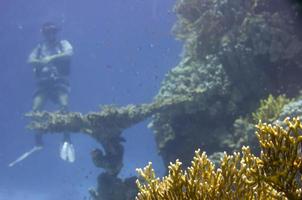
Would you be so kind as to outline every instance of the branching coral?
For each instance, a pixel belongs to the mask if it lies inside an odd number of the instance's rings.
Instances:
[[[232,134],[225,136],[220,136],[223,137],[222,144],[229,149],[238,150],[244,145],[249,145],[253,146],[257,142],[255,133],[254,135],[255,129],[254,123],[258,123],[260,121],[268,123],[276,123],[283,120],[287,116],[300,116],[300,106],[299,106],[301,102],[296,100],[292,100],[288,98],[284,95],[280,95],[276,97],[269,95],[266,99],[260,100],[259,107],[251,114],[249,114],[244,117],[240,117],[234,121]]]
[[[257,135],[260,145],[262,150],[260,158],[262,162],[263,167],[262,169],[263,175],[262,179],[268,184],[272,186],[275,189],[283,193],[290,199],[302,199],[302,191],[301,189],[302,185],[301,181],[302,163],[301,147],[302,137],[301,130],[302,132],[302,127],[301,123],[297,118],[291,121],[287,118],[285,122],[287,126],[287,129],[285,129],[280,126],[273,126],[265,124],[260,123],[257,127],[258,128]]]
[[[249,147],[243,147],[240,153],[234,153],[230,155],[225,154],[221,160],[220,167],[216,169],[213,163],[207,157],[205,152],[196,151],[191,167],[183,171],[181,162],[177,160],[175,164],[170,163],[168,175],[160,179],[156,177],[151,163],[143,169],[137,170],[144,181],[138,179],[137,184],[140,191],[136,199],[139,200],[159,200],[163,199],[167,200],[182,199],[186,200],[213,199],[224,199],[228,200],[233,199],[289,199],[294,200],[302,198],[302,181],[301,177],[302,167],[301,144],[302,140],[302,126],[300,120],[295,118],[291,122],[289,119],[285,119],[286,129],[279,125],[272,126],[261,122],[256,126],[257,130],[256,134],[260,144],[261,151],[261,155],[258,157],[252,154]]]
[[[199,150],[195,152],[195,156],[191,166],[184,171],[181,170],[181,163],[177,159],[176,163],[169,166],[169,174],[161,180],[156,178],[151,163],[143,169],[138,170],[139,174],[145,179],[145,183],[141,183],[141,181],[136,181],[140,192],[137,197],[137,200],[159,200],[163,199],[167,200],[182,199],[190,200],[209,199],[253,199],[257,198],[268,199],[274,199],[269,197],[271,192],[278,194],[268,184],[258,184],[259,180],[251,175],[258,170],[254,169],[252,173],[252,168],[260,160],[250,154],[249,148],[243,148],[243,157],[241,157],[239,153],[235,153],[232,155],[225,154],[221,162],[221,168],[215,169],[214,165],[207,157],[205,153],[201,153]]]
[[[254,121],[257,122],[260,120],[267,123],[271,123],[278,119],[281,113],[284,106],[290,102],[290,98],[289,100],[285,95],[282,95],[275,97],[273,95],[269,95],[268,98],[260,101],[260,105],[259,107],[252,115]]]

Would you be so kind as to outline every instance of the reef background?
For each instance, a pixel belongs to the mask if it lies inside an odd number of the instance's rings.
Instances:
[[[1,0],[0,10],[0,120],[1,133],[0,140],[0,199],[8,197],[12,200],[17,199],[66,199],[81,200],[88,194],[86,189],[96,185],[96,178],[102,170],[93,164],[90,155],[91,149],[101,146],[89,137],[78,134],[72,137],[77,149],[77,161],[73,166],[59,160],[58,151],[62,137],[59,135],[45,136],[45,149],[12,169],[7,168],[7,164],[25,151],[29,150],[33,144],[32,131],[25,129],[29,120],[23,115],[30,110],[34,84],[31,68],[26,63],[27,56],[31,50],[41,39],[39,31],[41,24],[46,21],[52,20],[58,23],[62,28],[62,37],[68,39],[74,45],[75,51],[71,81],[72,88],[70,100],[71,110],[85,112],[98,110],[100,104],[111,104],[126,105],[130,103],[143,103],[151,101],[158,90],[166,72],[178,63],[181,50],[181,43],[177,42],[171,32],[171,28],[176,19],[172,11],[174,1],[170,0],[162,2],[158,5],[155,1],[119,0],[113,1],[107,0],[103,1],[93,0],[88,2],[79,0],[34,0],[30,2],[19,0]],[[157,163],[156,169],[163,174],[162,162],[157,152],[152,132],[146,128],[148,122],[143,122],[123,133],[127,140],[125,147],[124,167],[121,176],[126,177],[136,174],[135,168],[144,166],[150,159]]]
[[[290,98],[299,96],[301,88],[300,75],[302,71],[302,61],[300,56],[302,52],[301,11],[301,5],[297,1],[273,0],[231,1],[191,0],[178,0],[174,8],[178,19],[174,26],[173,31],[176,37],[184,43],[182,61],[167,74],[156,99],[192,97],[193,101],[189,101],[176,109],[155,115],[150,125],[154,130],[156,137],[157,145],[166,165],[179,158],[187,167],[190,163],[194,150],[199,148],[205,150],[210,155],[217,156],[222,150],[231,152],[246,144],[253,144],[253,126],[250,124],[258,121],[248,120],[260,105],[260,100],[265,99],[271,94],[275,96],[283,94]],[[286,113],[292,117],[293,107]]]
[[[184,168],[189,165],[195,149],[202,149],[210,155],[210,159],[216,162],[221,156],[223,151],[231,152],[238,149],[243,145],[249,144],[254,148],[255,140],[253,123],[260,121],[274,123],[281,120],[287,116],[296,116],[300,114],[300,84],[299,79],[301,72],[301,30],[299,26],[301,6],[297,2],[277,1],[239,1],[235,3],[233,1],[181,0],[176,3],[174,10],[178,18],[173,30],[176,37],[184,42],[184,47],[181,62],[166,75],[159,92],[152,103],[146,104],[129,105],[124,107],[105,106],[98,112],[83,115],[79,113],[71,113],[67,115],[62,115],[58,113],[41,113],[30,115],[33,120],[29,127],[42,133],[61,132],[82,132],[91,136],[102,144],[105,154],[100,150],[94,151],[92,156],[96,166],[104,168],[105,172],[99,176],[97,189],[91,193],[98,199],[130,199],[104,188],[109,185],[113,188],[122,188],[120,181],[115,177],[122,167],[122,132],[127,128],[152,115],[153,117],[149,127],[154,130],[157,146],[166,166],[177,159],[182,160]],[[108,164],[104,164],[104,157],[113,158]]]
[[[192,0],[178,0],[174,8],[177,18],[173,31],[174,35],[183,42],[183,51],[180,63],[166,74],[158,92],[152,103],[146,104],[132,99],[137,95],[146,94],[136,91],[126,90],[118,94],[128,95],[134,105],[119,107],[109,105],[101,107],[99,111],[85,115],[78,113],[71,113],[66,115],[43,113],[31,115],[33,120],[30,126],[34,129],[47,133],[68,131],[73,132],[81,132],[91,136],[103,145],[107,153],[113,140],[122,143],[122,134],[125,129],[153,115],[149,126],[154,132],[158,150],[163,159],[166,167],[170,161],[181,160],[184,167],[189,165],[195,150],[199,148],[206,151],[210,156],[209,158],[215,162],[224,150],[231,152],[246,144],[254,145],[255,141],[253,124],[260,120],[267,120],[271,123],[275,123],[287,116],[301,116],[300,77],[302,70],[301,54],[302,50],[302,43],[300,23],[301,17],[301,8],[297,1],[273,0],[232,1]],[[128,186],[127,182],[119,183],[115,176],[121,166],[111,162],[109,167],[100,162],[102,154],[99,150],[93,152],[92,156],[95,165],[105,169],[105,173],[101,173],[98,179],[98,187],[91,192],[97,200],[102,199],[103,192],[110,193],[110,189]],[[130,61],[136,68],[139,64],[133,55],[126,55],[125,60],[118,60],[124,65],[124,61]],[[121,73],[123,77],[132,74],[120,67],[116,72],[106,74],[109,78],[116,73]],[[136,147],[146,148],[133,133],[134,142],[131,144]],[[151,74],[147,69],[145,77],[135,71],[134,76],[141,77],[143,82]],[[116,98],[108,102],[100,102],[104,104],[121,103]],[[114,193],[118,195],[110,199],[125,199],[121,193]],[[138,46],[135,51],[146,53],[143,46]],[[106,64],[104,68],[113,70],[115,65]],[[154,49],[155,43],[150,43],[148,48]],[[90,91],[97,92],[100,88],[95,89],[89,87]],[[76,86],[83,87],[76,78]],[[86,95],[81,94],[83,101],[87,99]],[[119,143],[114,149],[123,148]],[[111,87],[111,93],[116,91],[115,87]],[[91,58],[100,58],[92,53]],[[133,161],[139,158],[133,154]],[[151,20],[155,16],[151,10]],[[154,65],[152,58],[148,61]],[[141,98],[145,102],[151,102],[148,100]],[[126,160],[123,165],[128,165]],[[161,55],[157,59],[165,57]],[[108,89],[106,84],[102,86]],[[158,76],[152,77],[157,80]],[[75,104],[75,107],[82,104]]]

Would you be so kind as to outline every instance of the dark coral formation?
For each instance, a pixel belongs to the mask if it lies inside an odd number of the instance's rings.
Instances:
[[[135,181],[137,177],[131,177],[124,180],[121,180],[121,179],[107,173],[104,173],[98,176],[98,186],[97,190],[91,189],[89,191],[92,198],[92,200],[133,200],[137,194],[138,190],[135,184]]]
[[[178,0],[174,9],[178,19],[173,30],[176,37],[184,42],[184,50],[182,60],[179,65],[170,71],[164,81],[156,99],[177,98],[184,96],[192,96],[193,101],[187,102],[171,112],[161,113],[155,115],[150,125],[156,134],[158,148],[166,164],[178,158],[182,160],[185,166],[189,165],[195,149],[201,148],[210,153],[224,149],[224,141],[227,136],[234,137],[231,135],[238,124],[238,119],[254,112],[258,106],[259,102],[270,94],[276,95],[285,94],[290,97],[296,96],[301,87],[300,75],[302,71],[302,55],[301,9],[300,5],[293,1],[279,0],[225,0],[221,1],[211,0]]]

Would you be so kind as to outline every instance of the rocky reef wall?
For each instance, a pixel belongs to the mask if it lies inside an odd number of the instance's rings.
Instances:
[[[302,74],[302,57],[301,6],[297,1],[283,0],[178,0],[174,8],[177,18],[173,31],[176,37],[184,43],[183,54],[180,63],[167,74],[155,99],[178,98],[190,97],[192,100],[170,111],[154,115],[150,126],[155,132],[158,147],[166,165],[170,162],[174,162],[178,158],[188,167],[195,150],[199,148],[206,151],[210,154],[227,149],[232,150],[232,145],[225,145],[226,138],[234,137],[236,127],[244,126],[244,122],[239,118],[252,113],[259,105],[260,99],[266,98],[270,94],[277,95],[284,94],[290,97],[294,97],[298,94],[301,87],[300,74]]]

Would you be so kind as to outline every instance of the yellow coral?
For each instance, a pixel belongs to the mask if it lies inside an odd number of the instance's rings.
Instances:
[[[260,121],[260,120],[264,122],[271,123],[277,119],[279,117],[283,107],[284,107],[284,105],[289,103],[291,101],[284,95],[282,95],[275,97],[271,95],[269,95],[268,98],[260,101],[260,105],[256,112],[252,113],[253,120],[256,122]]]
[[[203,199],[208,200],[220,199],[224,200],[239,199],[249,199],[253,200],[266,199],[287,199],[294,200],[302,198],[302,178],[301,180],[302,164],[301,146],[302,138],[302,126],[300,120],[295,118],[291,122],[289,119],[285,119],[286,129],[281,126],[272,126],[261,122],[256,126],[258,130],[256,134],[260,143],[261,155],[258,157],[252,154],[249,147],[243,147],[241,153],[234,153],[231,155],[224,154],[220,164],[220,168],[215,168],[214,164],[208,159],[205,152],[196,151],[191,167],[183,171],[181,162],[177,160],[175,164],[170,164],[168,175],[161,179],[157,178],[152,167],[152,163],[143,169],[138,169],[138,172],[144,181],[138,179],[137,184],[140,191],[136,199],[141,200],[198,200]]]
[[[280,126],[273,126],[261,123],[257,125],[258,130],[256,134],[257,136],[262,150],[260,158],[263,163],[263,168],[262,170],[264,175],[263,180],[277,190],[283,193],[290,199],[302,199],[301,183],[302,161],[301,149],[302,135],[301,136],[302,127],[301,123],[298,119],[294,118],[291,122],[289,119],[284,120],[287,126],[287,129],[285,129]]]

